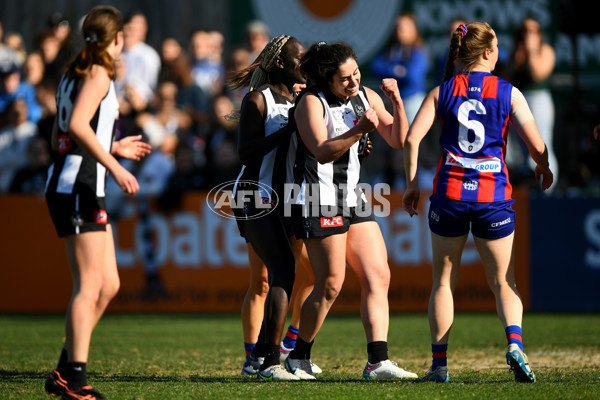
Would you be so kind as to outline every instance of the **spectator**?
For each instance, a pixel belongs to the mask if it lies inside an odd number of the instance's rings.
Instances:
[[[16,62],[19,67],[22,67],[25,61],[27,54],[25,47],[23,38],[21,34],[16,32],[11,32],[6,35],[4,40],[6,45],[14,50],[16,54]]]
[[[38,130],[38,136],[42,137],[48,144],[49,148],[51,148],[51,135],[57,110],[55,97],[58,84],[52,78],[46,77],[36,87],[36,99],[40,105],[42,110],[41,117],[37,124]],[[55,154],[51,152],[52,158],[54,159]]]
[[[6,64],[10,62],[16,63],[18,57],[15,51],[10,47],[4,44],[3,39],[3,26],[0,20],[0,66]]]
[[[212,187],[220,183],[231,180],[235,180],[242,166],[239,162],[237,147],[237,130],[239,119],[233,119],[229,117],[234,111],[233,103],[227,96],[222,95],[215,98],[213,102],[212,126],[210,135],[208,139],[206,148],[208,179],[208,186]]]
[[[191,42],[193,61],[191,73],[195,83],[206,93],[212,97],[222,92],[224,80],[224,67],[222,57],[224,37],[220,32],[214,31],[206,32],[208,31],[198,30],[192,35]]]
[[[47,28],[37,35],[37,45],[42,55],[45,66],[45,75],[49,76],[58,81],[59,81],[66,68],[67,63],[70,61],[70,56],[67,49],[63,49],[60,41],[54,34],[53,29]]]
[[[125,19],[124,28],[124,48],[122,56],[127,68],[126,77],[126,84],[134,90],[146,103],[150,102],[154,95],[158,80],[161,64],[159,55],[151,46],[145,43],[148,27],[146,16],[141,12],[137,11],[131,14]]]
[[[45,67],[43,57],[39,51],[35,51],[27,55],[24,65],[24,71],[25,81],[32,86],[36,86],[41,83],[44,77],[45,73]]]
[[[173,38],[167,38],[162,41],[161,48],[161,69],[159,75],[159,82],[169,80],[173,80],[172,63],[178,58],[184,55],[183,48],[177,40]]]
[[[0,130],[0,193],[6,193],[8,190],[16,171],[25,166],[26,162],[27,147],[29,140],[37,134],[37,126],[28,119],[27,103],[22,99],[17,98],[9,104],[6,110],[8,120],[8,124],[4,129]]]
[[[270,40],[270,34],[268,26],[263,21],[257,20],[253,20],[248,22],[245,28],[245,41],[246,47],[250,53],[248,61],[250,63],[256,59]]]
[[[250,65],[249,59],[250,53],[246,48],[240,47],[232,51],[232,52],[228,58],[225,67],[225,75],[230,76],[236,72],[244,69]],[[232,90],[228,87],[224,87],[224,92],[233,102],[235,110],[239,110],[241,108],[241,104],[244,97],[248,91],[247,87],[236,90]]]
[[[35,99],[35,88],[26,82],[21,82],[21,72],[17,65],[13,62],[0,65],[0,114],[7,110],[9,104],[13,102],[17,99],[21,99],[25,101],[28,110],[27,114],[30,121],[36,123],[40,119],[42,111],[40,106]]]
[[[34,194],[42,196],[44,195],[46,181],[48,168],[51,162],[50,152],[50,148],[45,139],[39,136],[33,136],[27,145],[27,165],[16,172],[9,189],[9,193],[23,193]]]
[[[395,31],[393,36],[388,44],[381,53],[374,57],[371,64],[374,75],[380,79],[393,77],[397,80],[399,89],[403,99],[408,120],[411,124],[425,96],[427,73],[429,69],[429,62],[426,47],[419,33],[414,15],[409,13],[403,13],[397,17]]]
[[[541,136],[548,149],[548,159],[557,182],[559,178],[559,165],[553,147],[553,138],[555,110],[549,84],[549,78],[553,71],[555,64],[555,53],[553,47],[543,39],[543,33],[539,22],[531,17],[527,17],[523,21],[519,29],[516,33],[512,56],[507,71],[509,81],[521,90],[532,112]],[[513,138],[508,140],[507,153],[507,162],[515,174],[515,180],[525,177],[531,178],[535,164],[528,156],[528,150],[521,140],[518,140],[514,131],[511,132]],[[551,187],[547,192],[551,192],[555,187]]]

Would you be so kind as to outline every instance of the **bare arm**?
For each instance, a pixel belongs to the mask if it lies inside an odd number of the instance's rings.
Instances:
[[[407,187],[403,199],[403,208],[412,216],[418,214],[417,209],[420,193],[417,178],[417,173],[418,155],[420,143],[425,136],[429,131],[435,121],[436,110],[439,93],[439,87],[435,87],[427,96],[423,102],[412,124],[409,129],[404,146],[404,160],[406,175],[406,181]]]
[[[86,76],[81,89],[74,106],[69,124],[69,132],[71,136],[81,148],[89,154],[98,162],[108,169],[124,192],[130,194],[134,194],[140,189],[136,179],[126,169],[121,166],[115,158],[104,149],[98,140],[90,124],[90,123],[100,103],[108,91],[110,83],[110,79],[105,69],[97,65],[93,65],[91,72]]]
[[[370,106],[376,111],[379,122],[378,131],[384,139],[392,148],[399,149],[403,148],[408,130],[408,122],[401,97],[398,89],[396,79],[383,79],[380,87],[384,93],[392,102],[393,112],[393,116],[387,111],[381,98],[377,93],[370,89],[365,87]]]
[[[366,133],[376,129],[378,124],[377,112],[372,108],[366,111],[358,123],[358,124],[339,136],[329,139],[327,129],[323,117],[323,105],[320,99],[316,95],[308,94],[301,98],[296,108],[295,117],[299,134],[307,148],[315,157],[319,163],[324,164],[336,160],[341,156],[357,141]]]

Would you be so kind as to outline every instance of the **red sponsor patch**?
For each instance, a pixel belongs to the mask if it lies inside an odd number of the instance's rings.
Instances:
[[[105,210],[98,210],[94,212],[94,219],[96,223],[107,224],[108,220],[107,213]]]
[[[60,154],[63,154],[68,152],[71,148],[71,139],[69,135],[67,134],[60,134],[62,135],[58,135],[57,140],[58,138],[58,149]]]
[[[321,217],[320,222],[321,220],[321,227],[325,228],[332,227],[338,227],[343,226],[343,221],[342,216],[336,216],[334,217]]]

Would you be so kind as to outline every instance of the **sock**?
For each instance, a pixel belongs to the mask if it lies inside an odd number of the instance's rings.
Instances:
[[[292,359],[302,359],[309,360],[311,355],[311,348],[314,343],[314,339],[312,342],[305,342],[302,338],[298,336],[295,348],[290,352],[289,357]]]
[[[280,358],[280,348],[278,344],[276,345],[265,344],[265,352],[264,361],[260,368],[261,371],[263,371],[269,367],[275,365],[279,365],[280,363],[279,356]]]
[[[389,358],[388,353],[387,341],[375,341],[367,344],[368,362],[372,364],[376,364],[380,362]]]
[[[286,348],[291,349],[295,348],[297,339],[298,330],[299,329],[291,325],[289,325],[288,329],[285,336],[283,340],[283,344]]]
[[[448,344],[432,344],[432,363],[431,370],[433,371],[439,366],[447,366],[447,352]]]
[[[266,345],[260,338],[252,350],[252,356],[257,357],[264,357],[266,352]]]
[[[68,359],[68,355],[66,349],[63,347],[56,370],[61,376],[64,380],[66,375],[66,370]]]
[[[246,361],[249,361],[249,355],[256,345],[256,343],[245,343],[244,341],[244,345],[246,356]]]
[[[74,390],[80,389],[82,387],[87,385],[86,363],[76,362],[68,362],[66,370],[67,370],[67,379],[69,389]]]
[[[517,344],[521,351],[523,351],[522,334],[522,330],[520,326],[516,325],[511,325],[507,327],[506,326],[505,330],[508,342],[509,345],[514,343]]]

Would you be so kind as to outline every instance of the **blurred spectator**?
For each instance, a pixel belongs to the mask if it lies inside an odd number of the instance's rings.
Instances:
[[[9,62],[16,63],[18,58],[17,54],[15,50],[4,44],[3,37],[3,26],[0,20],[0,66],[9,63]]]
[[[10,104],[18,98],[26,102],[28,119],[33,123],[37,123],[41,116],[42,110],[35,97],[35,88],[31,85],[21,80],[21,72],[17,65],[12,62],[0,66],[0,113],[5,112]]]
[[[193,60],[191,73],[195,83],[207,94],[212,97],[222,92],[224,83],[224,67],[222,57],[224,37],[220,32],[214,31],[206,32],[208,31],[199,30],[193,33],[191,40],[191,45]]]
[[[191,146],[184,142],[180,142],[175,150],[174,158],[175,166],[173,173],[169,176],[167,185],[164,191],[158,198],[157,204],[163,211],[169,211],[177,208],[181,206],[181,201],[185,193],[189,191],[205,189],[206,188],[204,172],[194,161],[194,150]]]
[[[250,53],[246,48],[240,47],[232,51],[227,60],[225,67],[225,76],[231,76],[233,73],[244,69],[250,65]],[[248,87],[234,90],[226,86],[224,92],[233,102],[235,110],[240,110],[242,101],[248,91]]]
[[[191,120],[190,116],[179,109],[176,104],[177,92],[177,87],[175,83],[171,81],[165,81],[160,84],[157,92],[158,104],[154,110],[140,114],[136,119],[137,124],[142,130],[149,143],[152,145],[154,152],[159,151],[166,154],[173,154],[178,142],[178,132],[185,138],[191,125]]]
[[[36,194],[42,196],[44,195],[48,168],[51,163],[50,148],[45,139],[39,136],[33,136],[27,145],[27,165],[16,172],[9,188],[9,193],[23,193]]]
[[[190,116],[192,120],[192,133],[196,136],[196,140],[204,137],[208,134],[209,120],[210,97],[193,81],[191,73],[191,62],[187,56],[182,56],[173,61],[172,66],[173,78],[178,87],[177,104],[180,108]],[[200,150],[199,146],[193,145],[198,150]]]
[[[44,61],[40,52],[35,51],[27,55],[24,66],[24,71],[25,81],[29,84],[33,86],[37,86],[41,82],[44,77],[45,71]]]
[[[210,188],[222,182],[236,179],[242,166],[239,160],[237,149],[237,130],[239,119],[228,117],[234,112],[233,103],[227,96],[222,95],[215,98],[213,102],[213,110],[211,132],[206,146],[207,160],[207,183]]]
[[[183,56],[184,52],[182,47],[176,39],[172,38],[167,38],[162,41],[161,48],[161,69],[159,75],[159,82],[169,80],[173,80],[172,64],[179,57]]]
[[[414,15],[409,13],[403,13],[397,17],[395,32],[384,50],[374,57],[371,64],[372,70],[375,76],[380,79],[392,77],[396,78],[403,101],[409,123],[413,120],[426,94],[427,75],[429,68],[429,62],[426,47],[419,33]]]
[[[544,41],[541,26],[535,19],[528,17],[523,20],[519,29],[516,33],[512,56],[510,62],[507,67],[508,79],[512,84],[521,90],[531,110],[539,131],[548,149],[548,160],[557,182],[559,177],[559,167],[553,147],[553,138],[555,111],[549,84],[549,78],[553,71],[555,64],[555,52],[551,45]],[[528,156],[528,150],[522,141],[515,137],[514,129],[511,134],[513,138],[508,140],[507,151],[507,162],[513,173],[514,179],[518,182],[518,178],[532,177],[535,164]],[[557,185],[553,185],[547,192],[551,192]]]
[[[250,52],[249,63],[253,62],[259,55],[270,40],[270,34],[268,26],[263,21],[257,20],[253,20],[248,22],[245,28],[245,43],[248,50]]]
[[[152,100],[157,84],[161,65],[160,56],[151,46],[145,43],[148,27],[147,20],[144,14],[140,11],[136,11],[129,15],[124,22],[124,46],[122,57],[126,66],[126,86],[134,91],[144,100],[146,104]]]
[[[42,111],[41,117],[37,124],[38,130],[38,136],[42,137],[47,143],[51,150],[51,136],[55,118],[56,117],[57,109],[55,97],[58,85],[58,83],[49,77],[45,77],[36,87],[36,98],[41,107]],[[51,151],[52,159],[57,154]]]
[[[37,126],[28,120],[28,115],[27,104],[24,100],[17,98],[9,104],[5,112],[8,120],[8,125],[0,131],[0,193],[6,193],[16,171],[27,164],[27,147],[29,140],[37,134]]]
[[[20,67],[22,67],[25,61],[27,54],[25,47],[24,41],[22,35],[16,32],[11,32],[7,34],[6,33],[4,41],[7,46],[15,51],[16,55],[16,64]]]
[[[42,55],[45,66],[45,75],[49,76],[58,81],[59,81],[66,68],[67,63],[70,61],[70,52],[66,49],[62,49],[60,40],[54,35],[53,29],[47,28],[38,34],[37,39],[37,45]]]

